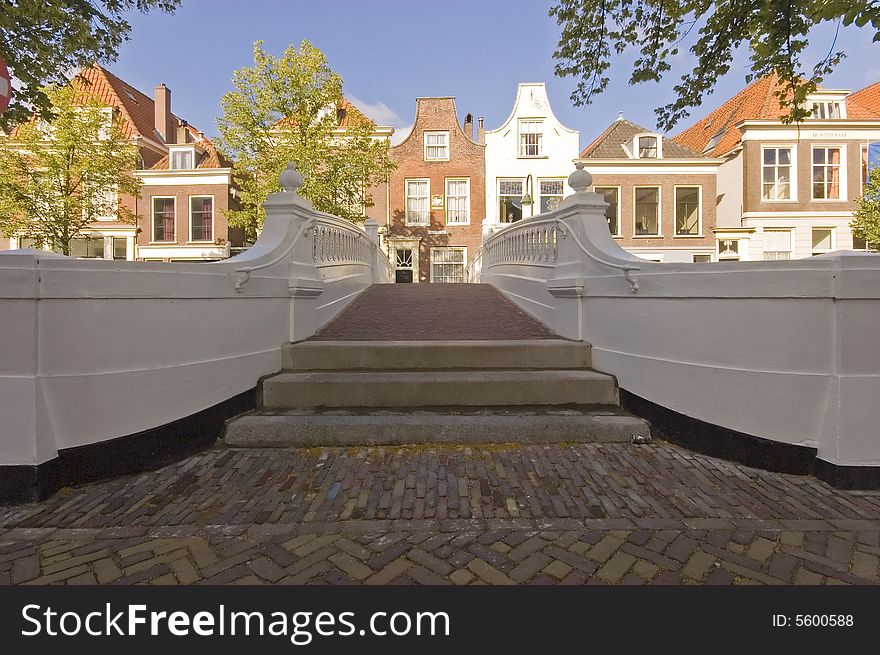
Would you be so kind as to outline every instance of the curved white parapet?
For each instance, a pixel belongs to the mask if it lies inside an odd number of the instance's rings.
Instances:
[[[296,191],[301,181],[291,168],[282,175],[283,189],[265,201],[266,222],[258,242],[243,254],[221,262],[198,264],[79,260],[34,250],[0,252],[0,342],[5,353],[0,358],[0,466],[37,465],[56,458],[58,451],[101,442],[155,428],[200,412],[255,387],[261,377],[280,370],[282,344],[310,336],[370,284],[389,281],[389,265],[375,237],[352,223],[316,211]]]
[[[780,443],[817,448],[819,458],[836,466],[880,466],[880,439],[876,408],[880,387],[880,254],[841,252],[801,260],[688,264],[657,264],[627,254],[611,238],[604,215],[605,205],[599,195],[586,192],[589,181],[581,170],[572,176],[576,193],[564,200],[559,210],[512,224],[484,239],[475,281],[493,284],[530,313],[563,336],[591,342],[595,368],[616,376],[622,389],[690,418]]]

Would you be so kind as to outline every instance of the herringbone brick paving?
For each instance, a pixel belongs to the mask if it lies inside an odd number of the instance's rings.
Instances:
[[[459,447],[445,446],[295,449],[214,449],[158,471],[67,490],[42,503],[0,508],[0,584],[88,583],[385,584],[820,584],[877,584],[880,580],[880,493],[838,491],[813,478],[770,473],[695,454],[665,443],[641,446],[627,444]]]

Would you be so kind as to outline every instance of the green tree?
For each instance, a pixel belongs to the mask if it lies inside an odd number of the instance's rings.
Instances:
[[[836,38],[827,55],[807,72],[802,60],[812,28],[826,22],[863,27],[869,23],[875,31],[874,42],[880,40],[880,4],[875,0],[560,0],[549,11],[561,27],[561,37],[554,57],[557,61],[554,72],[561,77],[571,76],[579,79],[570,99],[578,106],[587,104],[607,87],[611,59],[633,49],[637,51],[629,84],[660,80],[671,68],[670,62],[690,36],[694,41],[689,50],[696,58],[696,64],[674,88],[675,100],[655,110],[659,129],[669,130],[712,92],[717,80],[729,71],[736,50],[743,45],[750,50],[751,66],[747,81],[773,73],[778,74],[782,83],[777,95],[786,111],[785,122],[798,122],[810,114],[804,102],[846,53],[836,49]]]
[[[10,137],[0,140],[0,232],[34,240],[39,247],[47,246],[66,255],[70,253],[71,242],[91,223],[100,218],[112,215],[125,222],[134,222],[135,215],[117,201],[120,195],[138,195],[141,182],[129,173],[136,168],[137,146],[122,134],[113,112],[81,89],[68,85],[61,87],[48,87],[43,89],[54,117],[51,124],[37,118],[20,126]]]
[[[0,128],[7,129],[12,125],[26,121],[35,111],[44,118],[49,118],[51,103],[42,87],[52,84],[60,86],[68,82],[68,72],[84,68],[96,62],[111,62],[116,59],[118,48],[128,37],[131,27],[125,16],[125,12],[138,11],[145,13],[153,9],[172,13],[180,4],[181,0],[0,0],[0,52],[15,79],[15,92],[12,103],[4,114],[0,116]]]
[[[342,100],[342,79],[330,69],[323,52],[304,40],[298,49],[290,45],[279,59],[265,52],[259,40],[254,45],[254,66],[235,71],[233,80],[236,90],[225,94],[221,100],[224,115],[219,121],[219,145],[229,157],[236,161],[234,175],[239,192],[240,208],[226,212],[231,225],[244,228],[249,238],[255,237],[265,218],[262,205],[268,194],[279,189],[278,176],[288,162],[293,162],[306,181],[299,192],[312,201],[316,209],[356,221],[363,220],[363,208],[373,205],[368,189],[386,179],[393,169],[386,141],[370,137],[374,127],[364,121],[339,129],[337,110]]]
[[[858,205],[850,225],[854,236],[867,242],[870,248],[875,250],[880,249],[880,167],[874,167],[870,172],[862,196],[858,201]]]

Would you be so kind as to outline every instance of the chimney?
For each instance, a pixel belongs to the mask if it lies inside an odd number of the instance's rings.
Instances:
[[[482,116],[478,118],[477,139],[477,143],[481,144],[485,144],[485,139],[484,120]]]
[[[155,128],[161,136],[164,143],[173,143],[175,138],[174,129],[171,116],[171,91],[163,84],[161,84],[154,89],[154,124]]]
[[[175,143],[184,144],[188,142],[187,126],[187,122],[183,120],[179,120],[176,135],[176,139]]]
[[[466,114],[463,126],[463,129],[468,138],[472,140],[474,139],[474,132],[473,117],[471,113]]]

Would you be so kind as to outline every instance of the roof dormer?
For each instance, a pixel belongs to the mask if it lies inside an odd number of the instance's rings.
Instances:
[[[631,152],[634,159],[658,159],[662,158],[662,137],[658,133],[638,133],[632,138]]]
[[[184,145],[169,145],[169,170],[191,170],[197,168],[202,151],[193,144],[188,144]]]
[[[823,91],[811,94],[807,98],[806,103],[808,108],[812,114],[811,118],[821,120],[838,120],[847,118],[846,105],[845,97],[848,92],[844,90],[836,91]]]

